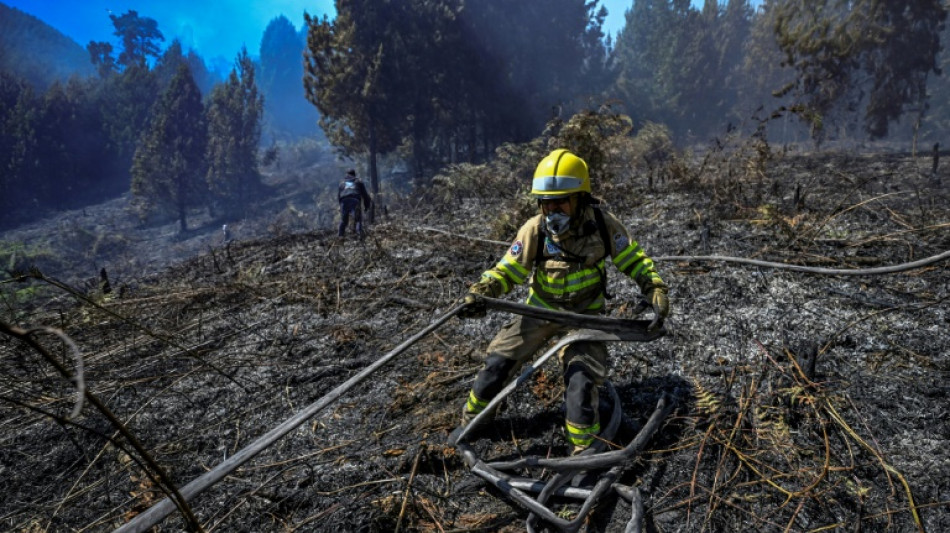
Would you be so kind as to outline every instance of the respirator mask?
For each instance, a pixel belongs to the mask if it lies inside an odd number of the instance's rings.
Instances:
[[[558,212],[545,215],[544,219],[546,228],[554,235],[561,235],[569,228],[570,216],[563,213]]]

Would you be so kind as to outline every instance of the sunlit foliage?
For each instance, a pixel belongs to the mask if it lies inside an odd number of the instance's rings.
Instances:
[[[938,0],[916,0],[899,2],[879,0],[788,0],[776,4],[776,34],[787,61],[798,72],[795,88],[799,113],[811,126],[813,137],[820,139],[825,133],[825,118],[836,109],[863,109],[864,129],[872,139],[887,136],[889,126],[909,110],[924,111],[928,75],[937,72],[936,56],[940,49],[939,35],[945,25],[946,9]]]

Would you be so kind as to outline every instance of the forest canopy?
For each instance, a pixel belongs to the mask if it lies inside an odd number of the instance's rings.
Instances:
[[[774,143],[860,143],[877,139],[915,150],[919,142],[937,142],[950,131],[950,89],[942,72],[947,63],[946,7],[937,0],[890,2],[879,0],[766,0],[753,7],[749,0],[705,1],[699,7],[685,0],[632,0],[616,40],[602,31],[607,11],[597,0],[481,0],[475,3],[458,0],[336,0],[334,19],[307,16],[300,32],[283,16],[271,21],[261,39],[259,59],[250,65],[262,108],[255,127],[246,131],[258,149],[272,150],[307,136],[332,145],[343,157],[366,159],[373,190],[379,190],[378,156],[389,155],[407,162],[411,184],[423,184],[448,164],[490,161],[500,146],[534,139],[552,120],[564,122],[582,112],[616,113],[630,119],[632,135],[647,125],[663,125],[677,147],[712,145],[729,135],[755,135]],[[110,14],[116,40],[87,43],[86,73],[46,85],[30,79],[28,71],[6,67],[27,64],[32,50],[44,50],[21,33],[3,32],[4,39],[17,41],[0,52],[0,162],[5,170],[0,179],[0,225],[16,224],[59,210],[80,206],[130,191],[135,153],[152,142],[163,99],[181,65],[186,65],[200,93],[205,114],[216,85],[222,84],[193,51],[184,51],[176,40],[166,44],[161,28],[144,13]],[[34,20],[31,36],[54,45],[62,35]],[[256,176],[258,157],[241,157],[243,170],[228,175]],[[212,143],[206,142],[201,165],[213,169]],[[70,46],[58,46],[63,62],[74,62]],[[250,72],[235,60],[236,71]]]

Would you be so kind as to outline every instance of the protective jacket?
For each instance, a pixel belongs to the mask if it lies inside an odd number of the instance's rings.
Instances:
[[[644,294],[654,288],[666,288],[653,263],[619,220],[610,213],[602,212],[609,243],[605,242],[598,228],[593,206],[585,206],[572,220],[569,230],[559,236],[543,230],[543,215],[538,215],[528,220],[519,230],[512,244],[502,259],[492,268],[483,273],[479,284],[485,284],[493,298],[508,293],[516,285],[523,283],[531,276],[530,288],[526,303],[533,306],[582,313],[602,312],[605,304],[606,260],[608,256],[618,270],[633,279]]]

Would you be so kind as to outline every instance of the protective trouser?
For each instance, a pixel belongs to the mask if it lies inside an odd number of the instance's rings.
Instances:
[[[476,378],[463,411],[463,418],[469,418],[481,412],[498,392],[505,386],[524,363],[528,360],[554,336],[569,332],[570,328],[557,324],[528,317],[518,316],[504,326],[489,345],[486,361]],[[571,443],[580,447],[589,446],[600,431],[598,409],[598,387],[603,384],[606,374],[607,348],[602,342],[581,341],[565,346],[559,354],[565,382],[566,432]]]
[[[339,227],[338,236],[343,237],[348,226],[351,214],[354,220],[356,234],[359,238],[363,238],[362,227],[362,211],[359,197],[345,197],[340,200],[341,220]]]

